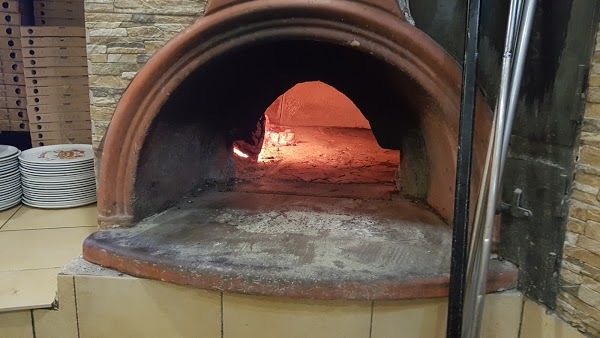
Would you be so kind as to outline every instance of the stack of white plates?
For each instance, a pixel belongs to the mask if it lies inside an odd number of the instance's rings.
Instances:
[[[30,206],[41,208],[69,208],[89,204],[96,201],[96,189],[92,146],[80,144],[65,144],[40,147],[27,150],[21,153],[19,157],[23,188],[23,203]]]
[[[0,211],[13,207],[20,204],[22,195],[21,181],[20,177],[18,156],[22,153],[15,147],[4,145],[0,145]]]

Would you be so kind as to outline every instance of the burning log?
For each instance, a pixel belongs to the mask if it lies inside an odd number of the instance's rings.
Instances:
[[[266,117],[263,115],[259,120],[254,131],[249,134],[245,138],[234,141],[233,147],[234,153],[240,157],[249,159],[250,160],[256,162],[258,161],[262,148],[265,136]]]
[[[258,122],[254,131],[246,137],[235,141],[233,147],[234,154],[241,158],[248,159],[255,162],[259,160],[260,154],[265,146],[272,147],[294,146],[296,143],[295,133],[284,127],[277,126],[269,123],[268,117],[262,116]]]

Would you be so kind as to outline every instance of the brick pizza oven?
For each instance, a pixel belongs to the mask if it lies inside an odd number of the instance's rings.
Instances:
[[[103,141],[98,180],[98,210],[101,229],[84,242],[84,259],[134,275],[202,288],[256,294],[329,299],[391,299],[445,296],[447,292],[456,163],[461,80],[461,67],[445,50],[407,21],[394,0],[212,0],[205,16],[172,39],[144,65],[122,96]],[[491,122],[490,108],[480,96],[476,114],[474,179],[476,187],[481,173]],[[516,286],[516,269],[508,263],[493,261],[489,279],[489,290],[507,289]]]

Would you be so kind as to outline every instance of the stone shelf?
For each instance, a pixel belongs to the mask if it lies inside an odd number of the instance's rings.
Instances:
[[[451,228],[429,209],[404,199],[380,200],[238,192],[204,192],[200,196],[186,199],[164,212],[144,220],[133,228],[107,230],[94,233],[84,242],[84,258],[88,261],[119,270],[128,274],[206,289],[242,293],[299,298],[365,300],[442,297],[448,294],[451,242]],[[517,281],[517,269],[509,263],[493,260],[490,265],[488,292],[515,288]]]

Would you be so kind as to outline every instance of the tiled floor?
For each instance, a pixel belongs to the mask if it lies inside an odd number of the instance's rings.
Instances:
[[[22,206],[0,212],[0,312],[17,310],[49,307],[55,299],[57,280],[56,276],[63,266],[80,254],[83,240],[90,234],[96,230],[96,205],[77,208],[54,210],[44,210]]]

